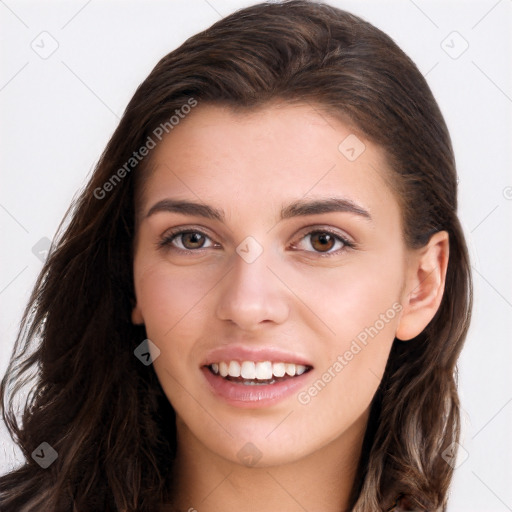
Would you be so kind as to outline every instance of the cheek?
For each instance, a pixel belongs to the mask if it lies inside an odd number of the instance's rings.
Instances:
[[[304,266],[299,269],[282,268],[280,274],[281,279],[290,286],[294,293],[306,307],[301,310],[299,302],[291,311],[296,313],[295,321],[309,327],[320,335],[317,342],[322,348],[321,352],[332,355],[345,347],[360,334],[363,339],[365,330],[377,324],[377,330],[383,334],[382,338],[394,338],[394,333],[398,320],[397,308],[401,307],[398,303],[403,286],[404,278],[400,253],[395,256],[393,264],[383,264],[384,258],[382,254],[378,258],[371,255],[355,256],[344,264],[337,267],[321,268]]]
[[[148,335],[150,330],[155,337],[162,340],[183,322],[187,323],[188,317],[201,307],[201,303],[215,283],[215,277],[208,267],[202,265],[178,268],[163,260],[151,262],[148,258],[147,263],[141,259],[140,263],[136,260],[134,268],[135,282],[135,288],[137,299],[137,305],[142,312]]]
[[[331,269],[327,272],[317,272],[316,278],[304,273],[297,282],[297,295],[306,298],[308,306],[313,310],[312,322],[322,327],[321,332],[325,334],[316,338],[319,365],[316,369],[318,373],[316,381],[298,396],[299,403],[310,406],[320,423],[342,425],[347,417],[353,418],[363,413],[370,403],[382,378],[397,328],[401,307],[398,301],[403,281],[399,256],[393,265],[384,266],[369,258],[344,268]]]
[[[212,286],[208,281],[208,276],[198,276],[198,269],[193,270],[194,276],[189,275],[188,269],[183,272],[171,271],[169,264],[159,262],[144,268],[135,267],[137,302],[142,312],[147,336],[160,350],[160,355],[153,362],[154,370],[170,402],[176,410],[183,411],[190,407],[190,397],[185,390],[191,388],[190,382],[194,360],[194,355],[191,349],[195,341],[204,334],[206,321],[204,317],[205,297]]]
[[[162,357],[158,357],[153,364],[157,373],[162,371],[165,366],[173,374],[179,373],[191,357],[190,348],[194,345],[194,341],[201,337],[207,328],[206,298],[216,281],[212,273],[206,268],[200,269],[201,266],[175,269],[166,261],[158,261],[148,264],[136,262],[134,270],[137,305],[142,314],[148,338],[159,347]]]

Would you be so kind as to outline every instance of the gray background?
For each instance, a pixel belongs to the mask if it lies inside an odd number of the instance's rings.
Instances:
[[[254,3],[228,0],[35,2],[1,1],[0,5],[1,61],[0,79],[1,157],[0,222],[2,237],[0,249],[0,375],[5,372],[22,311],[41,266],[48,243],[76,192],[84,185],[133,92],[159,59],[189,37],[236,9]],[[453,1],[403,0],[333,1],[329,3],[360,15],[389,34],[413,59],[427,79],[441,107],[452,136],[460,181],[460,215],[470,248],[476,291],[473,323],[460,362],[460,392],[463,408],[463,444],[451,492],[450,512],[512,512],[512,416],[511,327],[512,323],[511,232],[512,195],[511,154],[512,111],[511,32],[512,0]],[[8,471],[20,457],[0,421],[0,474]]]

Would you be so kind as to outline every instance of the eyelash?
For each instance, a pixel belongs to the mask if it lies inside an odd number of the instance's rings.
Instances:
[[[312,235],[316,233],[324,234],[328,234],[332,236],[335,240],[341,242],[344,246],[334,251],[325,252],[317,251],[305,251],[310,252],[320,257],[327,257],[339,255],[349,249],[355,248],[355,243],[351,242],[346,238],[333,230],[327,228],[317,227],[312,229],[300,237],[299,242],[307,237]],[[295,246],[294,242],[291,247]],[[311,244],[311,240],[309,243]]]
[[[167,232],[157,244],[158,248],[176,251],[186,254],[191,254],[201,252],[212,247],[192,249],[183,249],[172,245],[172,241],[181,235],[189,233],[197,233],[209,239],[211,238],[202,230],[195,228],[177,228]],[[343,247],[334,251],[327,252],[315,251],[304,251],[307,252],[311,252],[320,257],[328,257],[341,254],[347,250],[356,248],[356,244],[348,240],[348,239],[328,228],[315,227],[300,237],[299,242],[308,236],[310,236],[316,233],[325,233],[333,236],[335,240],[342,243]],[[296,245],[294,241],[292,248]]]

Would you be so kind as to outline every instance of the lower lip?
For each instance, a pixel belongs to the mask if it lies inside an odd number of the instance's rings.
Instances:
[[[310,371],[299,376],[291,377],[285,380],[277,382],[273,384],[251,385],[230,381],[212,373],[206,366],[201,369],[213,392],[231,405],[243,408],[262,408],[271,406],[295,393],[305,385],[305,380],[309,377]]]

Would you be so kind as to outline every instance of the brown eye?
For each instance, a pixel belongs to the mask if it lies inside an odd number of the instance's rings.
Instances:
[[[310,242],[312,247],[319,252],[323,252],[328,251],[334,247],[336,239],[333,235],[327,232],[315,232],[310,234]]]
[[[340,234],[335,233],[328,230],[320,229],[314,229],[302,237],[299,243],[293,244],[292,247],[300,250],[322,256],[341,255],[347,248],[354,248],[354,244]]]
[[[162,248],[167,248],[173,250],[191,251],[201,249],[213,248],[215,245],[209,236],[197,230],[181,230],[172,232],[164,237],[158,244]]]
[[[182,244],[185,249],[195,249],[200,248],[204,245],[206,238],[204,235],[198,232],[184,232],[179,235],[181,238]]]

